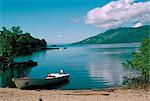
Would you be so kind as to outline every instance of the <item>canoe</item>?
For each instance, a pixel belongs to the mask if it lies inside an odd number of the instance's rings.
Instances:
[[[21,89],[32,88],[36,87],[37,88],[42,88],[40,87],[44,88],[48,86],[50,87],[48,88],[53,88],[50,86],[55,86],[55,85],[60,83],[61,84],[67,81],[68,81],[68,79],[70,75],[71,74],[64,74],[55,73],[51,74],[51,77],[37,78],[14,78],[11,80],[15,83],[16,87]]]

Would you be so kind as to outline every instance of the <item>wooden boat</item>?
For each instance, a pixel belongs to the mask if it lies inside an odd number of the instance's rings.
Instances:
[[[17,88],[24,89],[32,88],[36,87],[37,88],[41,88],[42,87],[43,88],[49,86],[51,88],[50,86],[55,86],[55,85],[60,83],[60,84],[65,82],[69,80],[68,79],[70,75],[71,74],[66,74],[52,73],[50,77],[38,78],[13,78],[12,80],[15,84]]]

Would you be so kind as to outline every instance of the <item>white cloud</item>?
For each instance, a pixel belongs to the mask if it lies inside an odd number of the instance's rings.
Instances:
[[[136,28],[142,26],[144,24],[137,22],[139,23],[137,23],[132,27]]]
[[[86,24],[90,24],[95,26],[101,29],[106,30],[121,27],[127,26],[138,27],[145,24],[150,24],[150,1],[146,2],[139,2],[135,3],[134,0],[119,0],[115,1],[112,1],[102,7],[98,7],[91,10],[87,13],[85,22]]]

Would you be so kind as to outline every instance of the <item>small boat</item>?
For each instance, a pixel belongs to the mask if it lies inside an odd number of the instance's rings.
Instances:
[[[44,88],[48,86],[50,87],[48,88],[53,88],[49,86],[55,86],[55,85],[60,83],[61,84],[66,82],[67,80],[68,82],[68,79],[70,75],[71,74],[65,74],[55,73],[51,73],[51,76],[49,76],[42,78],[13,78],[12,80],[15,84],[17,88],[23,89],[30,88],[28,89],[36,87],[37,88]]]

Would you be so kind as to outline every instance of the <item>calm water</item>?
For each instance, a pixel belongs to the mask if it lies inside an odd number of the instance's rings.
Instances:
[[[22,72],[24,73],[25,71],[25,74],[32,78],[39,78],[45,76],[50,72],[59,72],[59,70],[63,68],[64,69],[66,73],[70,73],[71,74],[70,79],[70,83],[60,88],[63,89],[91,89],[104,88],[109,86],[120,85],[121,85],[123,80],[123,76],[125,76],[125,71],[123,70],[122,63],[123,61],[131,59],[130,54],[132,50],[138,49],[139,45],[140,44],[134,43],[136,44],[113,44],[93,45],[72,46],[66,46],[67,48],[68,49],[51,50],[36,52],[33,54],[34,55],[17,58],[16,61],[22,61],[26,60],[31,59],[38,62],[38,66],[32,68]],[[1,84],[0,84],[2,87],[3,80],[2,75],[0,79],[1,80]],[[16,72],[20,73],[19,71]]]

